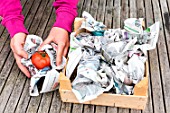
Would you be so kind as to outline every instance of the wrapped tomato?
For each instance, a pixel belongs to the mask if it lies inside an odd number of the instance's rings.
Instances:
[[[42,51],[38,51],[34,53],[31,58],[32,64],[38,69],[42,69],[46,67],[49,67],[50,65],[50,58],[46,52]]]

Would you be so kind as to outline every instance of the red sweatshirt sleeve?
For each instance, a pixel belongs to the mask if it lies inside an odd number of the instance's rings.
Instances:
[[[71,32],[72,28],[72,25],[74,20],[77,15],[77,8],[78,0],[55,0],[55,2],[53,4],[54,8],[55,6],[56,12],[56,22],[54,23],[54,27],[59,27],[64,29],[68,31],[69,32]]]
[[[25,27],[24,24],[24,17],[21,13],[22,11],[22,7],[20,3],[20,0],[0,0],[0,16],[2,17],[2,21],[1,24],[7,28],[8,32],[9,32],[11,37],[12,37],[17,33],[22,32],[28,34],[28,32]]]

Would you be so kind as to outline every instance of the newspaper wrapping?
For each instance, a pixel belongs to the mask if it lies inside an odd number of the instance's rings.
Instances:
[[[41,89],[40,93],[43,93],[53,91],[57,89],[59,85],[59,79],[58,81],[59,76],[59,72],[56,70],[61,70],[65,66],[66,60],[63,56],[61,65],[57,66],[56,65],[56,61],[57,45],[53,43],[45,45],[42,47],[41,51],[45,51],[49,56],[50,58],[50,62],[51,66],[50,67],[46,67],[42,69],[38,69],[32,64],[31,57],[38,49],[42,42],[43,42],[41,38],[35,35],[27,35],[27,37],[24,45],[24,49],[28,54],[28,59],[22,58],[21,61],[22,64],[27,67],[31,75],[31,77],[29,91],[30,96],[38,96],[39,94],[38,88],[37,85],[38,81],[39,83],[40,78],[43,78],[44,76],[44,80]]]

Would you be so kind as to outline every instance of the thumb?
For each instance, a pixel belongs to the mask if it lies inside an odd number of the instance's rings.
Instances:
[[[65,46],[60,44],[59,43],[58,47],[56,60],[56,64],[57,66],[61,64],[62,62],[62,58]]]
[[[52,38],[48,37],[47,38],[40,46],[39,45],[38,51],[41,51],[42,47],[47,44],[49,44],[52,40]]]
[[[20,50],[19,55],[20,56],[26,59],[28,58],[28,54],[23,50]]]

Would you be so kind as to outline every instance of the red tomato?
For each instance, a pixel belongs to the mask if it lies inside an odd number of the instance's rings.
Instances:
[[[38,69],[43,69],[45,67],[50,66],[50,58],[46,52],[42,51],[37,51],[39,52],[36,52],[32,55],[31,60],[33,65]]]

